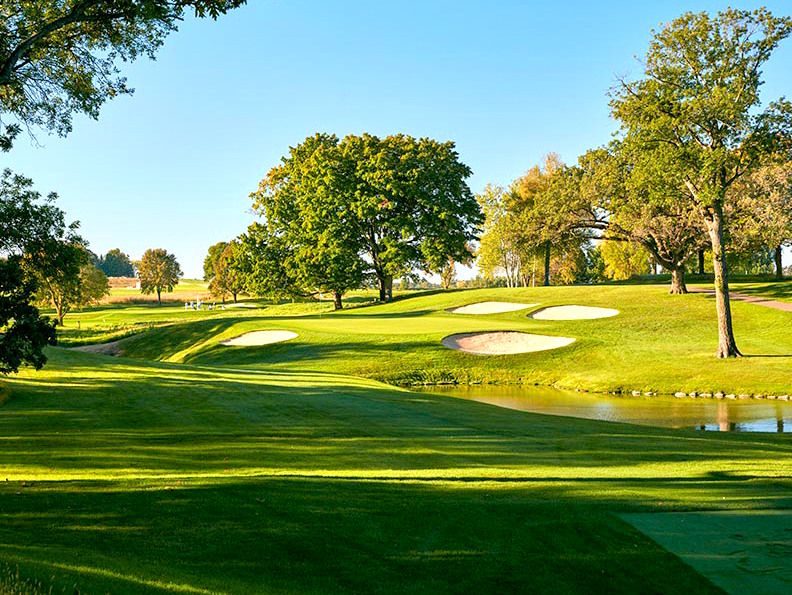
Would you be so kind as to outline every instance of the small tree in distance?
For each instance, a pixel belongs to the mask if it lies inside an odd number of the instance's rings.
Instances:
[[[100,270],[108,277],[134,277],[134,266],[129,256],[117,248],[109,250],[104,256],[99,257],[97,265]]]
[[[161,291],[172,292],[175,285],[177,285],[182,274],[180,266],[176,259],[175,255],[169,253],[164,249],[159,248],[146,250],[138,266],[138,276],[140,280],[142,294],[150,294],[156,292],[158,304],[161,304]]]

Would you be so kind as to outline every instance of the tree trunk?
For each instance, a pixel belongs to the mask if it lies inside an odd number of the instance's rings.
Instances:
[[[544,247],[544,286],[550,286],[550,270],[551,248],[550,241],[546,241]]]
[[[334,310],[339,310],[343,309],[342,296],[342,295],[339,291],[335,291],[333,292],[334,298]]]
[[[698,275],[705,275],[705,251],[701,248],[698,252]]]
[[[233,303],[237,304],[238,294],[237,292],[232,292]]]
[[[776,275],[775,273],[776,279],[783,279],[782,247],[780,245],[775,248],[774,259],[775,263]]]
[[[685,281],[685,266],[682,265],[675,268],[671,269],[671,287],[669,293],[675,295],[687,294],[688,292]]]
[[[723,233],[723,206],[719,202],[709,209],[706,219],[708,233],[711,244],[713,259],[714,280],[719,339],[717,354],[718,358],[737,357],[742,355],[737,347],[734,336],[731,312],[728,279],[728,274]]]
[[[155,290],[157,291],[157,295],[158,305],[161,305],[161,290],[159,287]]]
[[[393,290],[392,292],[393,282],[393,278],[387,275],[383,274],[378,274],[379,288],[379,298],[381,302],[388,302],[392,300]]]

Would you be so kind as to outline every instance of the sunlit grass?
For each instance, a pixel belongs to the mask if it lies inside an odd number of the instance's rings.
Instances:
[[[632,526],[619,515],[729,510],[741,513],[792,508],[792,444],[786,434],[713,434],[529,414],[432,394],[416,394],[375,380],[467,374],[470,379],[520,381],[581,379],[595,386],[641,378],[654,387],[691,377],[762,390],[789,377],[782,358],[750,358],[718,367],[707,346],[712,303],[703,295],[667,298],[658,287],[630,287],[448,292],[330,315],[323,304],[292,304],[239,311],[193,312],[171,307],[111,307],[74,315],[83,330],[142,323],[156,327],[124,340],[132,358],[112,358],[57,348],[43,372],[26,371],[2,382],[8,399],[0,407],[0,559],[9,571],[0,577],[0,594],[32,585],[41,592],[184,593],[473,592],[619,592],[716,593],[716,586]],[[503,327],[577,333],[574,349],[508,358],[474,358],[439,348],[437,339],[452,330]],[[530,300],[544,304],[573,303],[619,307],[621,316],[601,321],[541,323],[518,313],[488,317],[461,317],[444,312],[447,307],[488,299]],[[734,307],[744,348],[792,349],[782,314],[741,303]],[[221,348],[218,341],[257,328],[289,328],[301,334],[295,341],[263,348]]]
[[[169,325],[124,340],[126,354],[143,359],[292,371],[327,371],[362,376],[397,384],[470,383],[484,382],[538,384],[597,391],[698,392],[748,394],[789,394],[792,390],[792,337],[788,313],[739,302],[733,304],[737,343],[748,357],[726,361],[714,359],[717,332],[714,302],[709,295],[669,296],[662,285],[477,290],[444,292],[402,299],[391,304],[358,308],[336,314],[322,309],[326,304],[293,304],[230,312],[186,312],[173,307],[160,311],[121,308],[76,315],[72,321],[88,324],[104,316],[118,323],[158,315]],[[451,351],[440,344],[441,338],[454,332],[509,330],[574,337],[577,342],[565,348],[521,355],[483,357]],[[618,308],[621,313],[613,318],[576,321],[543,321],[530,319],[524,311],[495,315],[473,316],[447,313],[447,308],[487,300],[508,300],[549,305],[576,304]],[[220,342],[252,330],[287,329],[300,335],[287,343],[256,347],[223,347]],[[71,341],[70,326],[63,337]]]

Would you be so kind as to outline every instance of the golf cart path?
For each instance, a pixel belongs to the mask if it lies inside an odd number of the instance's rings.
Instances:
[[[753,296],[734,292],[730,292],[730,300],[741,301],[774,309],[788,312],[792,312],[792,303],[775,300],[766,299],[761,297]],[[692,288],[689,292],[696,293],[704,293],[710,295],[715,295],[715,289]]]

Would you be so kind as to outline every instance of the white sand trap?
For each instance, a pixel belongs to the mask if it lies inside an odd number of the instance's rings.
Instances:
[[[257,304],[240,302],[241,303],[229,303],[225,304],[226,309],[227,308],[256,308],[259,306],[255,305]]]
[[[298,336],[295,332],[280,330],[267,330],[265,331],[253,331],[225,341],[221,342],[222,345],[229,346],[259,346],[271,344],[289,340]]]
[[[619,314],[619,310],[608,308],[595,307],[575,305],[568,305],[544,308],[532,314],[531,317],[540,320],[577,320],[605,318],[615,316]]]
[[[486,301],[450,309],[447,311],[457,314],[489,314],[502,313],[516,311],[534,307],[539,304],[531,304],[493,301]]]
[[[453,349],[479,355],[501,355],[533,352],[554,349],[566,346],[574,342],[575,338],[531,334],[513,331],[497,331],[493,332],[465,333],[451,335],[442,339],[442,344],[447,347]]]

